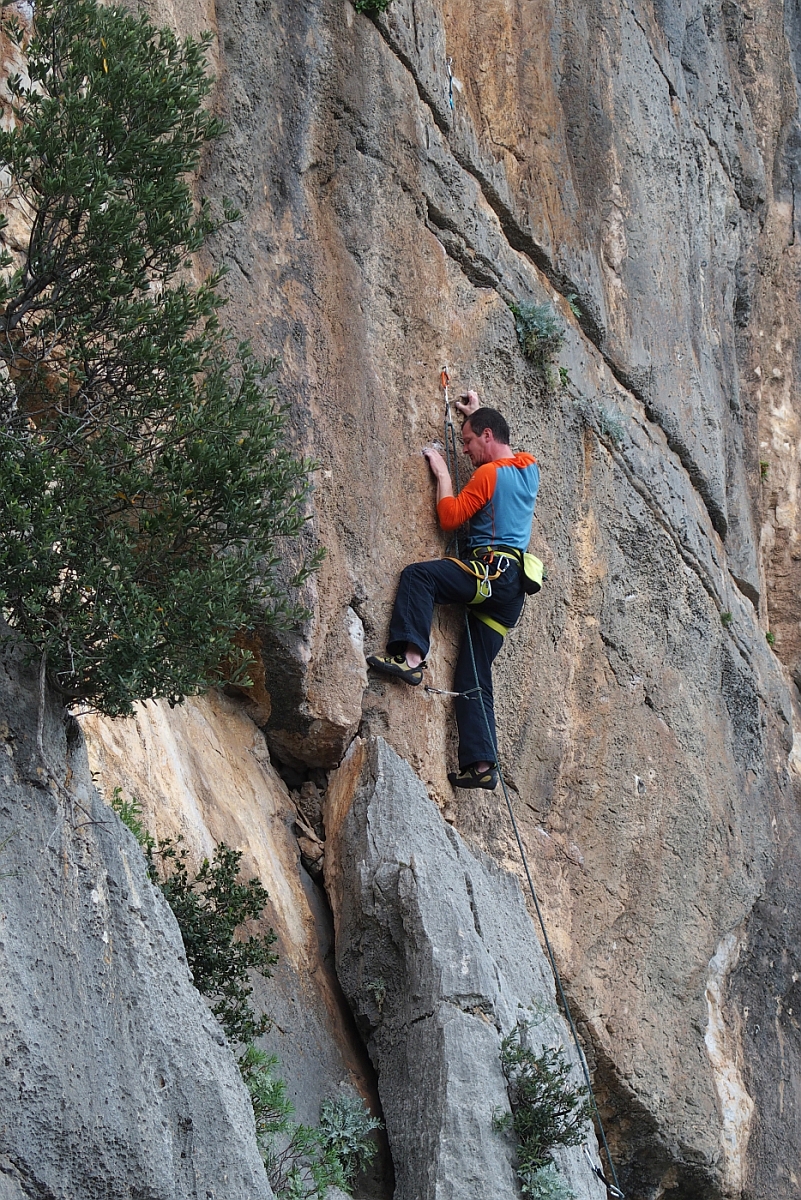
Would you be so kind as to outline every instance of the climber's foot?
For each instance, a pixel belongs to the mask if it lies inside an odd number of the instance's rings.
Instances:
[[[424,660],[413,666],[409,663],[404,655],[392,655],[386,653],[378,655],[371,655],[367,657],[367,664],[382,673],[392,675],[401,679],[406,683],[412,686],[417,686],[422,682],[423,672],[427,665]]]
[[[495,764],[472,764],[456,772],[448,772],[449,783],[456,788],[495,790],[498,783],[498,772]]]

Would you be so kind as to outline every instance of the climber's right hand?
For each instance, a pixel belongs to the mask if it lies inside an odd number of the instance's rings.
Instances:
[[[436,448],[432,446],[426,446],[422,452],[434,476],[438,479],[449,474],[446,461]]]
[[[466,418],[482,406],[476,391],[469,391],[462,394],[459,400],[455,401],[455,406],[460,413]]]

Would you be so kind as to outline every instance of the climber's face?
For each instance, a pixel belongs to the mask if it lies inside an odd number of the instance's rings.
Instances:
[[[470,459],[474,467],[490,462],[493,458],[492,451],[495,444],[495,440],[491,430],[486,429],[480,435],[473,431],[469,421],[465,421],[462,432],[463,451]]]

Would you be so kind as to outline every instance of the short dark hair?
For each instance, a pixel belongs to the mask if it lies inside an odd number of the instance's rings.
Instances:
[[[469,423],[473,432],[478,435],[489,429],[498,443],[509,446],[511,437],[508,423],[498,410],[488,407],[481,407],[468,416],[465,420],[465,424]]]

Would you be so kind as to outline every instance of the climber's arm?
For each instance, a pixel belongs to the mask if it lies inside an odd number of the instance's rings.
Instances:
[[[454,493],[451,477],[445,460],[439,452],[432,448],[425,448],[424,453],[429,466],[437,481],[437,507],[443,498],[453,497]]]
[[[454,496],[452,490],[438,499],[437,512],[440,525],[444,531],[453,531],[471,518],[493,498],[496,479],[495,463],[480,465],[458,496]]]

